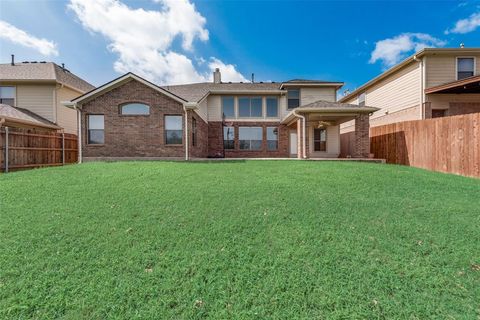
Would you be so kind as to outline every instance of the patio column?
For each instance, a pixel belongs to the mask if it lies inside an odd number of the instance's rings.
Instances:
[[[370,153],[370,149],[369,126],[369,114],[363,113],[358,115],[355,119],[355,130],[354,147],[354,151],[352,156],[356,158],[368,158]]]

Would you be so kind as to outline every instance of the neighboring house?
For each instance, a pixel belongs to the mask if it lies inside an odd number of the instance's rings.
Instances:
[[[0,103],[10,105],[30,111],[51,122],[63,128],[66,133],[77,133],[77,123],[76,112],[62,105],[61,101],[69,101],[75,97],[93,89],[92,85],[73,74],[68,70],[51,62],[29,62],[15,63],[12,56],[12,62],[8,64],[0,64]]]
[[[370,121],[371,127],[397,122],[411,120],[417,120],[476,112],[480,112],[480,48],[426,48],[416,53],[360,87],[339,100],[340,102],[377,107],[381,109],[372,115]],[[341,128],[342,134],[353,130],[353,123],[344,123]]]
[[[213,82],[160,87],[134,74],[129,73],[74,99],[68,104],[81,112],[81,155],[84,159],[151,158],[227,157],[232,158],[269,157],[296,157],[301,158],[322,157],[338,157],[340,152],[339,124],[356,118],[356,148],[351,156],[369,157],[369,114],[377,108],[336,103],[336,92],[344,83],[306,80],[294,80],[277,83],[222,83],[219,69],[214,72]]]
[[[29,129],[35,129],[43,131],[57,131],[62,129],[62,128],[47,120],[28,110],[19,108],[4,104],[0,104],[0,127],[7,127]]]

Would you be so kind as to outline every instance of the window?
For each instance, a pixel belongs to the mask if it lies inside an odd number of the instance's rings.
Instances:
[[[432,118],[434,118],[445,117],[446,111],[445,109],[433,109],[432,112]]]
[[[192,118],[192,146],[196,146],[197,132],[197,128],[196,119],[194,118]]]
[[[298,89],[291,89],[287,91],[288,107],[288,109],[291,109],[296,108],[300,106],[300,90]]]
[[[277,150],[278,148],[278,128],[276,127],[267,127],[267,150]]]
[[[475,63],[474,58],[457,58],[457,80],[460,80],[474,75],[474,71]]]
[[[127,103],[129,104],[122,105],[120,108],[120,113],[123,115],[149,115],[150,113],[150,107],[147,105],[140,103]]]
[[[326,151],[326,129],[322,129],[316,128],[314,130],[314,151]]]
[[[242,98],[238,98],[239,116],[240,117],[262,117],[262,98],[260,97],[240,97]]]
[[[0,86],[0,104],[4,104],[12,106],[15,106],[15,87],[9,86]]]
[[[234,97],[233,97],[227,96],[229,97],[222,97],[222,113],[223,117],[229,118],[233,118],[235,117],[234,102]]]
[[[225,127],[224,126],[223,131],[224,137],[223,135],[224,143],[224,149],[235,149],[234,140],[234,135],[235,130],[234,127]]]
[[[262,144],[262,127],[239,127],[239,144],[241,150],[261,150]]]
[[[183,139],[183,131],[182,116],[174,115],[168,115],[170,116],[165,116],[165,130],[166,144],[169,145],[175,145],[182,144]]]
[[[87,116],[88,120],[88,144],[104,144],[104,115],[89,115]]]
[[[361,93],[358,97],[358,105],[361,106],[365,106],[365,93]]]
[[[266,116],[269,117],[278,117],[278,98],[274,97],[267,97],[266,100]]]

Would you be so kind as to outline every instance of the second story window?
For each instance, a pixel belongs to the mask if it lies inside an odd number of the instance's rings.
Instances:
[[[120,107],[120,113],[123,115],[149,115],[150,113],[150,107],[147,105],[140,103],[127,103],[129,104],[125,104]]]
[[[258,117],[258,118],[262,117],[262,98],[260,97],[239,97],[238,99],[239,117]]]
[[[269,117],[278,117],[278,98],[276,97],[267,97],[266,100],[266,116]]]
[[[296,108],[300,106],[300,90],[298,89],[289,89],[287,92],[288,105],[288,109],[291,109]]]
[[[358,97],[358,105],[361,106],[365,106],[365,93],[361,93]]]
[[[234,97],[230,96],[224,96],[226,97],[222,97],[222,116],[226,118],[233,118],[235,117],[234,102]]]
[[[15,106],[15,87],[11,86],[0,86],[0,104],[4,104],[12,106]]]
[[[474,75],[475,62],[474,58],[457,58],[457,80],[459,80],[470,77]]]

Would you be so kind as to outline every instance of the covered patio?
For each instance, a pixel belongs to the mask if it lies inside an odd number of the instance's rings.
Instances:
[[[379,108],[363,106],[334,102],[317,101],[294,109],[288,113],[281,122],[289,128],[290,146],[290,156],[302,159],[325,158],[338,158],[340,154],[340,124],[349,121],[355,120],[354,145],[351,156],[352,158],[368,158],[370,153],[369,124],[369,116]]]

